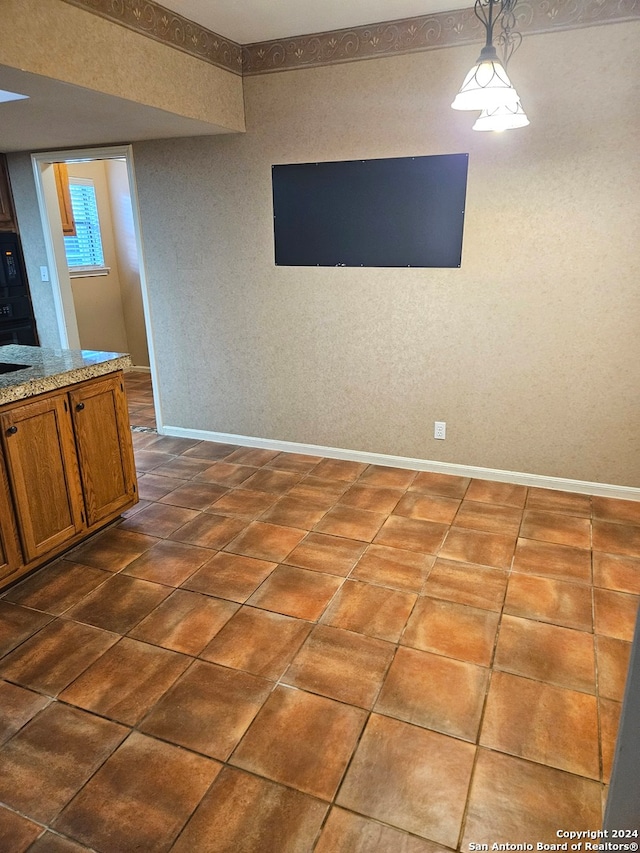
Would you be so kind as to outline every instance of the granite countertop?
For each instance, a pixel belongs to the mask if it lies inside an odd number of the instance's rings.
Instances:
[[[0,363],[29,365],[18,371],[0,374],[0,405],[32,397],[39,394],[61,388],[131,366],[131,358],[127,354],[86,350],[60,350],[29,346],[13,345],[0,346]]]

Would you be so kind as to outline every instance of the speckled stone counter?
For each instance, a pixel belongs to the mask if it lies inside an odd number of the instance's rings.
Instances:
[[[0,363],[29,365],[24,369],[8,373],[0,374],[0,406],[110,373],[131,366],[131,357],[126,354],[85,350],[60,350],[18,345],[0,346]]]

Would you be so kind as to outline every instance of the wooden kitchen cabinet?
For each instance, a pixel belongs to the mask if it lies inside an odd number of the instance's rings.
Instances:
[[[17,226],[9,180],[7,165],[5,156],[0,154],[0,231],[6,231],[17,232]]]
[[[66,236],[76,236],[76,228],[71,201],[71,197],[69,184],[68,169],[66,163],[53,163],[55,181],[63,233]]]
[[[18,401],[0,408],[0,427],[3,455],[0,459],[0,475],[6,466],[5,489],[0,476],[0,507],[3,521],[0,527],[0,587],[39,566],[114,519],[138,500],[134,459],[122,373],[117,372],[71,385],[67,389],[43,394],[25,401]]]
[[[17,571],[22,561],[18,540],[8,483],[3,460],[0,456],[0,582]]]
[[[91,526],[131,505],[135,498],[135,475],[131,434],[123,382],[120,377],[108,377],[84,385],[69,394],[76,439],[80,473],[87,515],[87,523]]]

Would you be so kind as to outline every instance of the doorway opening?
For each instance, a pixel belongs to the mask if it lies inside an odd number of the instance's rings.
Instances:
[[[139,220],[139,215],[131,146],[45,152],[31,155],[49,265],[50,279],[56,312],[57,334],[62,348],[130,353],[133,367],[125,376],[131,424],[135,428],[161,430],[160,409]]]

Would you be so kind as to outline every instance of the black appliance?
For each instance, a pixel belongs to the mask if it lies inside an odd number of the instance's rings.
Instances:
[[[38,342],[28,285],[20,243],[18,236],[12,233],[0,233],[0,345],[15,344],[37,346]]]

